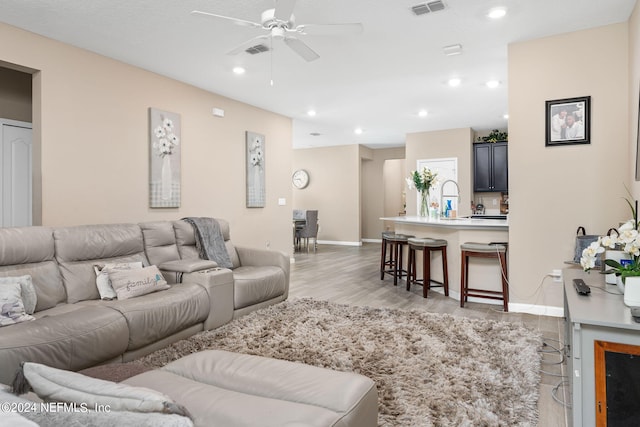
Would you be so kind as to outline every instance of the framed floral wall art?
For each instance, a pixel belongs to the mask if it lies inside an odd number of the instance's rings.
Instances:
[[[247,130],[246,135],[246,206],[249,208],[260,208],[265,207],[265,136]]]
[[[164,111],[149,107],[150,141],[150,167],[149,198],[150,208],[175,208],[180,207],[181,193],[181,173],[180,118],[178,114]]]

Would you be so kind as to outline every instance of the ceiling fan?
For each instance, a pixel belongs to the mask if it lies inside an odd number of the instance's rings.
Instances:
[[[201,15],[231,21],[237,25],[252,28],[258,28],[269,32],[250,39],[228,52],[228,55],[235,55],[265,40],[281,40],[298,55],[308,62],[318,59],[319,55],[295,35],[345,35],[362,33],[363,28],[361,23],[330,24],[306,24],[296,25],[293,10],[297,0],[276,0],[275,8],[265,10],[261,15],[261,23],[195,10],[190,14]]]

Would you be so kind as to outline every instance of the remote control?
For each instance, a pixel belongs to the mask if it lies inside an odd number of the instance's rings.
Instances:
[[[589,295],[591,291],[590,292],[590,287],[581,279],[573,279],[574,286],[576,290],[576,292],[580,295]]]

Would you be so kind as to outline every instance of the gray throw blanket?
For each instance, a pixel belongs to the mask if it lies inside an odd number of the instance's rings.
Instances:
[[[194,228],[196,240],[196,248],[198,249],[200,258],[215,261],[219,267],[226,268],[233,268],[232,262],[226,248],[223,235],[218,221],[212,218],[200,217],[188,217],[182,219],[190,223]]]

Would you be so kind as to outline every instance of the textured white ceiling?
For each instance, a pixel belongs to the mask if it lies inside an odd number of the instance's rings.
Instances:
[[[237,26],[230,22],[190,15],[196,9],[258,22],[262,11],[275,6],[274,0],[1,0],[0,21],[143,68],[246,103],[294,118],[294,147],[303,147],[360,143],[374,148],[404,144],[405,133],[466,127],[482,130],[506,127],[507,99],[507,47],[509,43],[625,21],[629,18],[636,0],[443,0],[447,7],[444,11],[418,16],[411,12],[411,6],[425,2],[405,0],[298,0],[294,11],[297,24],[362,22],[365,31],[359,35],[335,37],[300,36],[321,58],[308,64],[281,43],[276,43],[272,59],[269,54],[228,56],[227,52],[249,38],[262,34],[260,30]],[[486,18],[487,10],[501,5],[508,9],[508,16],[498,22]],[[462,44],[463,55],[446,57],[441,48],[453,44]],[[463,83],[455,89],[445,83],[452,75],[461,78]],[[235,76],[230,70],[238,64],[248,71],[242,76]],[[487,89],[486,80],[500,80],[498,89]],[[312,107],[318,114],[311,119],[305,112]],[[417,117],[420,109],[429,110],[426,118]],[[360,136],[352,132],[357,126],[365,130]]]

